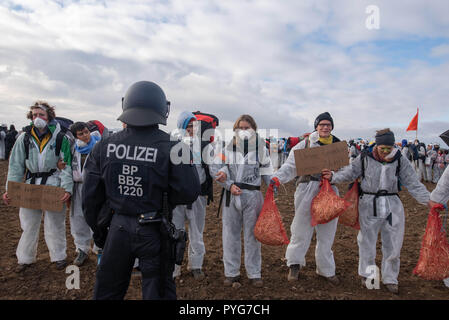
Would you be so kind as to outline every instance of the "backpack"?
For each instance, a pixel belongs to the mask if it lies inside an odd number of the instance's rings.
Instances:
[[[300,142],[300,138],[298,137],[289,137],[287,140],[287,149],[290,150],[297,144]]]
[[[70,129],[70,126],[74,123],[72,120],[62,117],[55,117],[55,121],[59,123],[60,125],[61,130],[58,134],[56,138],[56,146],[55,153],[58,157],[62,146],[63,137],[66,136],[70,144],[70,149],[73,156],[75,145],[75,138],[72,133]]]
[[[103,134],[107,135],[108,130],[100,121],[96,120],[90,120],[86,122],[88,128],[90,132],[97,131],[99,132],[102,137],[103,137]]]
[[[203,152],[204,148],[212,142],[214,141],[214,135],[212,135],[208,141],[203,141],[202,138],[206,130],[215,129],[219,124],[219,119],[214,115],[200,112],[200,111],[193,112],[198,122],[199,121],[201,125],[201,152]],[[202,166],[205,171],[206,176],[206,180],[201,186],[201,195],[207,195],[207,206],[211,202],[213,202],[213,180],[210,174],[209,170],[209,166],[202,160]]]
[[[203,113],[199,111],[195,111],[197,112],[191,112],[195,115],[197,122],[198,120],[201,124],[201,138],[202,138],[205,131],[211,129],[215,129],[219,124],[219,120],[215,115]],[[201,145],[202,149],[211,142],[215,141],[214,140],[214,136],[212,134],[209,141],[201,141]]]

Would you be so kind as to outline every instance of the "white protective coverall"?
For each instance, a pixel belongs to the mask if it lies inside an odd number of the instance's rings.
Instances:
[[[409,161],[410,161],[410,153],[409,148],[408,146],[404,146],[401,151],[402,155]]]
[[[445,155],[443,154],[436,154],[435,160],[433,168],[434,174],[432,182],[436,184],[439,180],[445,170]]]
[[[203,233],[205,224],[206,206],[206,196],[202,196],[200,195],[191,206],[183,205],[176,206],[173,212],[173,217],[172,221],[177,229],[185,229],[185,224],[188,220],[188,237],[189,241],[188,248],[188,264],[187,266],[188,270],[201,269],[205,253],[205,247],[203,237]],[[206,180],[206,173],[200,162],[195,164],[201,184],[203,184]]]
[[[419,181],[426,180],[426,173],[424,164],[424,160],[421,158],[417,160],[416,161],[417,166],[416,169]],[[420,145],[417,146],[418,152],[419,157],[424,157],[426,153],[426,151],[425,147],[420,144]]]
[[[320,174],[312,176],[318,181],[311,181],[298,184],[294,195],[295,211],[295,215],[291,225],[291,239],[286,251],[287,266],[298,264],[302,266],[306,265],[305,256],[309,248],[312,237],[315,229],[317,241],[315,253],[316,265],[316,273],[325,277],[330,277],[335,276],[335,264],[332,247],[337,226],[338,218],[331,221],[326,224],[320,224],[314,227],[311,226],[311,203],[314,197],[319,193],[320,187]],[[305,148],[307,138],[293,147],[286,162],[274,175],[283,184],[292,180],[297,176],[294,153],[294,150]],[[310,141],[310,148],[319,147],[319,136],[317,132],[313,132],[309,137]],[[331,186],[338,196],[338,190],[335,186]]]
[[[254,237],[254,228],[263,205],[264,199],[262,193],[258,190],[250,190],[240,187],[242,195],[232,195],[227,191],[223,199],[222,222],[223,259],[225,272],[225,277],[236,277],[240,275],[241,255],[241,232],[243,227],[244,247],[244,262],[247,275],[249,279],[254,279],[261,278],[261,243]],[[265,141],[254,134],[249,140],[248,152],[245,155],[244,148],[244,143],[238,137],[235,148],[231,141],[223,150],[226,163],[218,172],[225,172],[228,178],[222,186],[229,192],[232,185],[241,183],[252,186],[260,186],[262,177],[267,185],[269,185],[273,169],[269,153],[265,146]],[[256,151],[256,139],[260,139],[257,144],[258,155]],[[229,207],[225,204],[229,198]]]
[[[85,253],[88,254],[91,249],[92,237],[92,231],[85,220],[82,208],[82,195],[81,197],[83,182],[83,166],[80,152],[75,150],[73,157],[72,167],[74,186],[72,198],[72,204],[70,212],[70,223],[71,233],[74,239],[74,243],[77,251],[81,250]],[[95,131],[90,134],[101,138],[101,134],[97,131]],[[95,245],[94,251],[98,249]],[[85,161],[87,161],[87,156]]]
[[[358,151],[355,145],[351,145],[349,148],[349,159],[351,163],[357,156],[358,154]]]
[[[433,149],[429,150],[428,149],[425,162],[426,176],[426,182],[431,182],[432,180],[433,165],[436,157],[436,151]]]
[[[444,205],[448,205],[449,197],[449,171],[447,168],[442,175],[436,187],[432,192],[430,196],[430,200]],[[444,280],[444,284],[448,287],[449,287],[449,278],[448,278]]]
[[[360,276],[367,278],[371,275],[369,266],[374,266],[376,257],[376,245],[379,231],[381,233],[382,245],[382,260],[381,271],[383,284],[399,284],[397,279],[400,268],[400,253],[403,243],[405,219],[403,206],[399,196],[395,195],[378,197],[376,201],[377,212],[374,212],[374,202],[375,195],[364,194],[359,201],[359,216],[360,230],[357,238],[359,249],[359,266],[358,271]],[[396,172],[398,160],[383,164],[368,155],[364,160],[365,173],[361,183],[361,189],[367,193],[376,193],[381,189],[393,194],[398,192],[398,186]],[[398,152],[397,156],[400,156],[400,165],[399,178],[401,183],[418,202],[424,205],[428,203],[430,195],[426,188],[419,180],[411,164],[404,156],[400,155],[399,150],[395,148],[392,152]],[[362,169],[361,156],[359,156],[350,165],[343,168],[333,174],[331,181],[335,183],[351,182],[362,176]]]
[[[46,185],[62,187],[67,192],[72,193],[73,189],[73,184],[71,164],[72,160],[69,140],[64,137],[59,158],[55,154],[56,139],[57,133],[61,130],[59,123],[47,125],[52,133],[52,136],[41,152],[34,138],[30,138],[29,158],[25,161],[25,150],[24,141],[25,133],[22,133],[18,138],[12,149],[10,157],[7,181],[11,181],[22,182],[26,168],[31,172],[48,172],[52,169],[56,169],[58,160],[62,158],[67,165],[64,170],[56,170],[47,180]],[[51,262],[60,261],[66,259],[66,236],[65,217],[66,208],[64,204],[64,209],[60,212],[43,211],[25,208],[20,208],[19,213],[20,223],[23,231],[16,252],[19,264],[30,264],[36,261],[39,232],[42,216],[44,213],[44,233],[45,239],[49,252]],[[36,178],[36,184],[41,184],[41,178]],[[30,183],[31,179],[27,179],[26,183]]]

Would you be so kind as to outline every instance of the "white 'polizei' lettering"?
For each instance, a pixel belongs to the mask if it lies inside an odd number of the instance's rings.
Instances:
[[[157,154],[157,149],[149,147],[139,146],[129,146],[122,144],[117,145],[109,143],[107,147],[107,152],[106,157],[110,157],[112,153],[117,159],[124,159],[137,161],[152,162],[156,162]]]

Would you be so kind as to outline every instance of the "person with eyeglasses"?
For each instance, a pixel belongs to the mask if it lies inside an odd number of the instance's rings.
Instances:
[[[398,193],[399,189],[398,180],[420,204],[430,206],[429,201],[430,193],[420,181],[412,165],[395,145],[394,133],[388,129],[377,131],[375,138],[375,146],[372,152],[359,155],[356,159],[347,166],[335,172],[325,169],[322,172],[323,177],[333,183],[352,182],[360,178],[359,218],[360,230],[357,238],[359,249],[359,261],[358,272],[361,277],[362,286],[366,286],[367,279],[372,273],[372,266],[376,266],[376,245],[379,232],[382,240],[382,258],[381,271],[382,281],[389,292],[399,294],[398,279],[400,268],[400,253],[403,241],[405,221],[404,208]]]
[[[320,224],[314,227],[311,226],[311,204],[314,197],[319,193],[321,176],[320,174],[299,177],[296,190],[294,197],[295,209],[295,215],[291,225],[291,239],[286,251],[287,266],[289,266],[288,281],[295,281],[299,279],[300,268],[306,265],[305,256],[309,248],[314,231],[316,232],[317,243],[315,252],[316,266],[316,273],[324,278],[334,286],[338,285],[340,281],[335,272],[336,268],[332,248],[337,227],[338,218],[324,224]],[[285,184],[292,180],[297,176],[294,151],[298,149],[313,148],[331,144],[340,141],[337,137],[331,134],[334,127],[334,122],[329,112],[319,114],[314,123],[315,132],[292,148],[286,161],[282,166],[273,176],[271,183],[277,187],[281,183]],[[336,186],[332,186],[335,192],[338,194],[338,190]]]

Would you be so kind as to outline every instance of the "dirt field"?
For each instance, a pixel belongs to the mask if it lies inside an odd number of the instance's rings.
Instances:
[[[315,239],[313,239],[307,255],[307,266],[301,270],[300,281],[293,283],[286,282],[288,270],[284,261],[285,247],[276,247],[262,246],[262,275],[265,285],[261,288],[250,287],[243,264],[241,271],[242,279],[240,288],[223,288],[224,273],[222,260],[221,231],[221,217],[217,219],[218,193],[214,204],[207,208],[206,225],[204,235],[206,252],[203,269],[207,278],[202,282],[196,282],[183,265],[181,280],[177,280],[177,289],[178,299],[200,300],[219,299],[235,299],[254,300],[275,299],[280,300],[291,299],[300,300],[304,299],[335,300],[402,300],[406,299],[441,300],[449,300],[449,288],[444,287],[442,281],[425,281],[411,274],[418,260],[421,241],[426,224],[428,211],[424,206],[418,204],[408,193],[403,191],[400,196],[404,204],[406,215],[405,237],[401,257],[401,269],[399,277],[400,295],[389,294],[381,284],[380,290],[369,290],[360,286],[360,281],[357,273],[358,253],[355,230],[339,224],[333,248],[337,271],[342,283],[339,287],[333,287],[315,274]],[[0,299],[87,300],[92,298],[96,266],[96,257],[92,255],[86,264],[80,268],[80,289],[67,290],[66,279],[69,275],[64,270],[59,271],[50,263],[48,250],[45,244],[42,225],[39,241],[37,263],[23,274],[19,275],[14,272],[17,262],[15,252],[21,233],[18,210],[0,203],[0,287]],[[294,185],[289,183],[285,189],[281,187],[277,202],[288,234],[290,236],[290,226],[294,213],[293,199]],[[140,279],[136,276],[131,282],[126,298],[141,300]],[[68,263],[75,259],[75,250],[67,216],[67,245]],[[7,161],[0,161],[0,191],[3,195],[7,169]],[[380,266],[381,254],[379,240],[378,247],[377,265]],[[342,193],[346,191],[345,186],[339,186]],[[429,190],[433,189],[435,185],[427,184]]]

